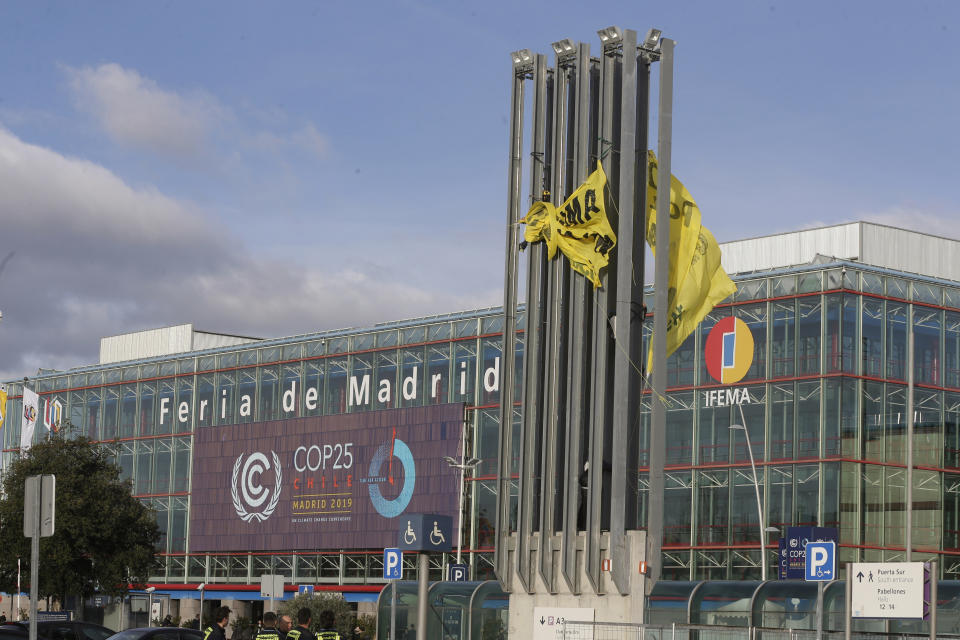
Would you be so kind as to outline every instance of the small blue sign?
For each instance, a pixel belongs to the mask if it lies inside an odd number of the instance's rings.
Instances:
[[[468,573],[468,566],[465,564],[450,564],[448,567],[448,580],[451,581],[463,582],[467,581]]]
[[[785,548],[787,553],[786,579],[805,580],[805,560],[806,554],[805,549],[808,542],[838,541],[838,533],[836,528],[802,526],[804,527],[787,527]]]
[[[825,541],[821,542],[808,542],[806,546],[805,573],[805,581],[830,581],[836,579],[836,543],[832,541]]]
[[[443,552],[452,550],[452,517],[438,514],[410,514],[399,517],[400,528],[398,532],[398,548],[407,551],[422,551]]]
[[[298,585],[298,594],[304,594],[313,595],[314,591],[314,585]]]
[[[383,564],[384,570],[383,576],[385,580],[399,580],[402,576],[402,551],[396,548],[385,548]]]

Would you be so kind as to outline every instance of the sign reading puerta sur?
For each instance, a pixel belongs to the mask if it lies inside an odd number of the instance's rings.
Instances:
[[[456,517],[459,473],[443,460],[444,456],[457,457],[464,421],[464,404],[438,405],[202,428],[195,435],[190,531],[190,551],[275,551],[291,549],[377,549],[396,546],[399,516],[405,513],[438,513]]]

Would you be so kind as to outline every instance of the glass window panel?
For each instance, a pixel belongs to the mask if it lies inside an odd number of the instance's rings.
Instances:
[[[816,272],[801,274],[799,276],[798,292],[801,293],[820,292],[822,288],[822,272],[816,270]]]
[[[665,473],[664,525],[663,540],[664,544],[675,544],[688,545],[692,544],[692,516],[693,492],[692,471],[673,471]]]
[[[903,279],[890,276],[886,276],[886,292],[889,297],[897,298],[905,300],[909,299],[909,285],[907,281]]]
[[[765,302],[760,304],[746,305],[734,308],[734,315],[744,321],[752,333],[754,342],[754,355],[752,363],[743,380],[762,379],[766,378],[767,330],[767,306]]]
[[[483,367],[480,376],[479,388],[481,404],[491,404],[499,402],[500,396],[499,390],[500,368],[503,342],[501,337],[482,338],[480,347],[483,360]]]
[[[694,382],[697,349],[696,332],[692,332],[683,342],[667,359],[667,381],[668,387],[685,386],[692,386]]]
[[[328,341],[327,348],[328,353],[332,354],[343,353],[347,352],[349,348],[347,337],[338,337],[336,338],[332,338]]]
[[[700,333],[700,344],[705,345],[708,335],[718,321],[726,317],[730,317],[731,308],[713,308],[698,325],[698,329]],[[699,378],[701,384],[708,384],[721,382],[712,378],[707,370],[706,359],[699,354],[700,367]],[[641,352],[645,354],[648,352],[651,335],[652,322],[645,322],[643,325],[643,331],[644,343]]]
[[[871,460],[883,460],[883,431],[884,427],[883,404],[883,384],[866,380],[863,384],[862,411],[862,423],[864,446],[864,458]]]
[[[907,312],[907,305],[888,301],[886,305],[886,374],[888,379],[906,380]]]
[[[215,424],[233,424],[236,420],[236,394],[237,375],[235,371],[222,371],[217,374],[217,385],[216,406],[214,414],[216,417]]]
[[[327,393],[326,408],[326,414],[337,414],[346,412],[347,400],[347,358],[337,358],[328,360],[326,380]]]
[[[883,331],[884,301],[865,297],[862,300],[861,326],[862,362],[862,375],[876,377],[883,377],[883,348],[884,344]]]
[[[151,477],[154,448],[154,440],[142,440],[137,442],[137,452],[136,473],[134,485],[134,493],[139,495],[142,494],[149,494],[152,489]]]
[[[276,362],[280,360],[282,356],[282,349],[279,347],[260,348],[260,363],[267,363]]]
[[[944,288],[944,306],[956,309],[960,309],[960,289],[948,286]]]
[[[761,279],[736,282],[737,289],[734,295],[734,300],[741,301],[761,299],[766,297],[767,283],[766,277]]]
[[[796,328],[796,300],[791,300],[772,302],[771,353],[771,377],[793,376],[795,372]]]
[[[960,394],[952,392],[945,392],[943,402],[944,436],[945,440],[944,451],[944,467],[956,469],[960,467]]]
[[[400,353],[401,373],[400,393],[398,393],[398,400],[401,406],[419,406],[423,404],[426,386],[424,368],[424,348],[403,349]]]
[[[696,544],[703,545],[722,545],[728,543],[729,515],[729,470],[696,471],[697,489],[696,493],[697,503],[697,537]]]
[[[668,394],[666,417],[666,447],[667,451],[666,464],[671,465],[688,465],[693,463],[693,420],[696,407],[695,392],[673,392]]]
[[[470,337],[477,335],[478,319],[470,319],[468,320],[462,320],[454,323],[454,333],[456,338]],[[960,293],[958,293],[958,298],[960,298]]]
[[[173,472],[173,482],[172,491],[178,493],[188,491],[189,487],[190,473],[190,455],[191,451],[189,438],[185,437],[179,437],[174,439],[175,448]]]
[[[476,404],[475,390],[477,373],[477,341],[469,340],[454,343],[454,369],[456,381],[453,385],[453,400]]]
[[[185,552],[186,546],[188,511],[185,503],[175,498],[172,501],[173,507],[171,511],[170,524],[170,528],[168,532],[168,547],[170,552],[175,553]]]
[[[376,407],[382,409],[393,408],[397,406],[396,396],[399,391],[397,351],[393,350],[378,351],[375,358],[376,364],[376,385],[374,389]]]
[[[254,349],[250,350],[244,351],[238,353],[239,362],[239,366],[253,365],[258,363],[258,351]]]
[[[99,388],[91,388],[86,391],[86,414],[83,422],[86,429],[88,437],[94,440],[98,439],[100,431],[101,407],[101,396],[102,390]]]
[[[488,316],[481,319],[481,334],[485,335],[493,333],[499,333],[503,331],[504,325],[504,319],[502,314],[495,314],[497,315]]]
[[[125,381],[134,381],[138,379],[139,373],[138,367],[133,366],[131,367],[125,367],[122,371],[122,379]]]
[[[119,398],[120,389],[117,385],[103,388],[102,417],[102,427],[100,435],[100,439],[107,440],[111,440],[117,437]],[[42,424],[42,420],[38,420],[38,423]],[[39,408],[42,412],[42,403]]]
[[[941,330],[943,310],[914,305],[913,313],[914,329],[914,378],[916,383],[941,386]]]
[[[427,404],[442,404],[448,402],[451,396],[450,349],[450,343],[428,345],[426,355],[427,359],[426,368],[427,383],[428,387]],[[439,325],[449,328],[449,324]]]
[[[794,417],[795,408],[794,403],[794,383],[773,385],[771,391],[769,447],[771,460],[793,459],[795,446]]]
[[[287,345],[282,348],[282,358],[284,361],[295,360],[299,360],[302,356],[303,345],[300,343],[291,345]]]
[[[496,506],[497,490],[495,481],[484,480],[471,483],[476,502],[475,549],[492,550],[495,545],[496,532],[495,528],[496,516]]]
[[[946,311],[944,315],[944,386],[951,388],[960,388],[960,312]]]
[[[839,269],[834,269],[824,272],[824,288],[828,290],[838,289],[843,286],[843,272]]]
[[[301,378],[302,362],[295,362],[287,364],[281,366],[281,389],[280,414],[282,418],[290,418],[300,416],[301,400],[303,393]]]
[[[326,352],[326,344],[324,340],[319,340],[306,343],[305,348],[305,357],[310,357],[324,355]]]
[[[355,355],[350,358],[350,375],[348,385],[348,403],[349,411],[360,411],[372,409],[373,399],[377,392],[373,389],[373,364],[376,354],[366,353],[361,355]]]
[[[943,466],[941,456],[944,450],[944,439],[943,418],[941,400],[942,392],[923,389],[914,389],[914,461],[915,465]]]
[[[215,393],[215,378],[216,374],[210,373],[197,376],[196,401],[196,423],[198,427],[203,427],[212,426],[214,415],[217,409],[217,405]]]
[[[257,377],[257,372],[256,368],[250,367],[237,370],[237,391],[238,399],[236,423],[249,423],[254,421],[254,404],[256,395]]]
[[[183,374],[194,373],[195,371],[195,358],[184,358],[178,361],[178,365],[179,373]]]
[[[120,476],[122,481],[132,480],[135,467],[135,452],[136,442],[124,442],[119,444],[117,450],[116,459],[117,463],[121,470]]]
[[[194,391],[194,378],[191,374],[186,376],[181,376],[177,378],[177,399],[174,419],[172,423],[173,427],[173,432],[178,433],[188,432],[192,430],[192,418],[191,413],[193,405]]]
[[[862,272],[861,277],[861,281],[862,291],[866,293],[871,293],[880,295],[884,295],[884,281],[883,277],[873,273],[867,272]]]
[[[915,301],[939,305],[942,301],[942,287],[928,283],[912,282],[912,299]]]
[[[222,369],[231,368],[235,368],[238,363],[238,354],[235,352],[231,353],[228,353],[218,356],[219,360],[219,364],[218,368]]]
[[[750,403],[742,403],[733,413],[733,424],[740,424],[744,422],[749,434],[753,454],[756,461],[765,460],[764,436],[766,393],[766,386],[753,386],[747,388],[751,400]],[[734,461],[749,461],[750,450],[747,446],[742,430],[733,430],[731,434],[734,453]]]
[[[426,326],[418,326],[401,329],[401,344],[412,344],[424,342],[426,341]]]
[[[823,505],[822,526],[836,528],[840,528],[840,472],[839,465],[835,463],[830,463],[822,465],[823,479],[823,496],[822,501]],[[816,499],[816,492],[814,492],[814,503]],[[807,496],[806,491],[802,495]]]
[[[945,473],[943,477],[943,549],[947,551],[960,551],[960,475]]]
[[[449,322],[439,323],[439,324],[430,325],[426,328],[428,332],[427,336],[427,340],[432,342],[435,341],[446,340],[450,338],[451,332],[451,326]]]
[[[143,502],[154,510],[156,515],[156,521],[161,533],[161,539],[158,545],[160,550],[168,551],[167,536],[169,525],[168,499],[144,499]],[[173,640],[177,637],[172,633],[168,638]]]
[[[756,497],[756,488],[752,470],[749,465],[731,469],[733,480],[730,525],[731,540],[733,544],[753,543],[757,545],[760,541],[760,523]],[[762,496],[765,488],[765,467],[759,467],[757,471],[757,481]]]
[[[153,462],[154,467],[153,474],[153,483],[151,493],[158,494],[170,493],[170,483],[172,470],[174,461],[173,456],[173,444],[172,439],[164,438],[155,440]]]
[[[273,365],[271,366],[263,366],[258,369],[260,379],[259,390],[259,413],[256,418],[261,421],[275,420],[279,418],[279,399],[280,394],[279,375],[279,365]]]
[[[73,428],[79,433],[87,433],[85,421],[86,414],[85,395],[84,391],[74,391],[69,394],[70,399],[68,416]],[[8,411],[8,415],[20,415],[20,410],[13,414],[12,400],[9,400]],[[7,429],[0,429],[0,431],[5,431],[5,435],[9,437],[14,428],[19,428],[19,424],[15,427]],[[5,447],[8,448],[13,445],[7,440],[5,440]]]
[[[104,372],[104,382],[108,383],[116,383],[122,381],[122,371],[119,369],[111,369]]]
[[[820,370],[821,348],[821,324],[822,306],[820,296],[812,296],[797,299],[797,342],[796,371],[798,375],[818,374]]]
[[[205,356],[198,359],[198,371],[210,371],[216,369],[216,356]]]
[[[157,386],[156,382],[140,383],[139,412],[139,435],[148,435],[153,432],[156,419],[156,408]]]
[[[832,294],[824,297],[826,308],[826,317],[827,327],[826,331],[825,358],[827,372],[855,371],[856,327],[857,301],[855,296],[839,294]]]
[[[159,375],[159,366],[155,363],[149,363],[141,365],[140,370],[140,379],[149,378],[153,378]]]
[[[121,387],[121,399],[120,412],[119,437],[131,437],[137,434],[137,385],[135,384],[126,384]]]
[[[376,345],[379,347],[388,347],[397,346],[399,339],[399,335],[397,330],[391,330],[387,331],[383,331],[376,334]]]
[[[729,462],[731,406],[706,406],[706,393],[700,392],[701,406],[699,412],[699,462],[703,464]],[[683,412],[676,417],[678,432],[672,439],[672,429],[667,426],[667,464],[690,464],[690,456],[685,447],[692,446],[692,420]],[[671,412],[680,407],[667,406],[667,424],[671,425]],[[671,440],[677,440],[673,449],[670,445]]]
[[[798,459],[816,458],[820,456],[820,445],[822,440],[828,453],[836,454],[837,441],[835,437],[822,439],[820,429],[820,382],[816,381],[798,382],[796,407],[797,413],[797,431],[796,454]]]
[[[176,400],[175,390],[176,382],[174,378],[166,378],[158,381],[157,409],[157,417],[152,434],[167,434],[172,432],[174,423],[176,419],[175,415],[176,411]]]
[[[861,497],[863,525],[861,534],[863,544],[874,546],[879,546],[883,544],[884,513],[886,509],[883,496],[884,490],[883,468],[876,465],[862,465],[862,476],[861,480],[862,488]]]
[[[817,526],[820,521],[819,516],[819,486],[820,482],[818,465],[796,465],[794,478],[796,494],[794,523],[798,526]]]
[[[325,364],[323,360],[308,360],[303,363],[304,369],[304,406],[303,415],[308,416],[320,415],[323,413],[324,385],[324,374]]]
[[[785,276],[778,276],[771,279],[771,290],[770,297],[775,298],[791,296],[796,293],[796,275],[787,275]]]
[[[906,387],[901,385],[887,384],[885,391],[884,434],[884,462],[903,463],[906,459],[906,425],[907,421],[906,406]]]
[[[776,527],[782,532],[786,533],[786,527],[794,525],[793,491],[794,487],[794,469],[792,465],[768,467],[769,482],[766,488],[768,515],[768,526]],[[753,536],[756,542],[759,532]]]
[[[375,338],[374,334],[363,334],[352,337],[353,342],[352,351],[363,351],[371,349],[375,346]]]

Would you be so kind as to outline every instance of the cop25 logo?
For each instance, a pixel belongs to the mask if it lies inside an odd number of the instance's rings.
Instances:
[[[368,489],[372,505],[379,514],[387,518],[392,518],[402,514],[409,504],[414,492],[416,477],[416,468],[412,452],[406,443],[399,439],[394,439],[391,444],[383,444],[376,451],[371,461],[368,473],[371,478],[381,478],[393,484],[395,480],[392,459],[396,458],[402,467],[404,476],[403,485],[395,498],[387,499],[381,490],[379,482],[372,482],[368,485]],[[383,477],[383,468],[385,462],[388,466],[387,477]]]
[[[279,458],[275,452],[271,451],[272,461],[275,479],[275,487],[273,493],[259,483],[259,479],[271,469],[271,462],[264,453],[256,452],[250,455],[244,462],[242,453],[234,463],[232,478],[232,497],[233,505],[239,517],[245,522],[256,521],[262,522],[270,517],[278,506],[282,483],[282,470]],[[260,508],[269,498],[269,501],[262,510]]]

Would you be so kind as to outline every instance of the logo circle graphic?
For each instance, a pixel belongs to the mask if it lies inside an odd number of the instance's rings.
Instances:
[[[733,317],[728,317],[718,321],[708,335],[705,346],[705,359],[708,371],[715,380],[724,384],[736,383],[744,377],[752,364],[754,353],[754,341],[751,331],[743,320]]]
[[[260,522],[264,521],[272,515],[278,505],[282,484],[282,470],[279,458],[275,452],[271,451],[272,463],[275,480],[275,488],[271,496],[270,491],[258,482],[264,474],[271,469],[271,461],[265,454],[258,452],[251,454],[244,463],[242,453],[236,460],[233,468],[231,494],[234,508],[240,518],[247,523],[253,520]],[[257,509],[270,497],[269,504],[261,511],[248,511],[247,507]],[[241,493],[243,498],[241,502]]]
[[[370,482],[368,489],[371,501],[376,511],[386,518],[392,518],[401,514],[407,507],[413,495],[416,478],[416,473],[413,455],[408,446],[402,440],[396,439],[393,442],[393,456],[397,458],[403,467],[404,477],[404,484],[398,496],[392,500],[385,498],[382,493],[378,484]],[[378,448],[371,461],[369,469],[369,477],[379,477],[383,465],[391,455],[391,446],[385,443]]]

